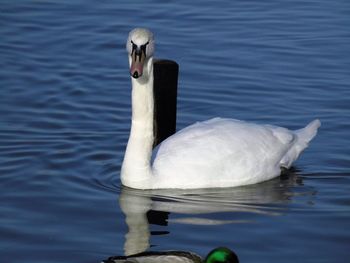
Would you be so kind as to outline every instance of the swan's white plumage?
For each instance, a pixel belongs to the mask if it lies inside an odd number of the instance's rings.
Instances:
[[[319,120],[314,121],[304,128],[296,131],[292,131],[284,128],[270,125],[260,125],[232,119],[215,118],[207,121],[196,123],[178,132],[163,142],[152,154],[153,134],[153,56],[154,46],[153,34],[149,31],[144,29],[136,29],[130,32],[127,44],[127,49],[129,53],[129,64],[131,65],[133,59],[139,58],[132,52],[147,43],[146,56],[142,75],[132,79],[132,123],[130,135],[122,167],[121,178],[123,184],[133,188],[146,189],[169,188],[193,188],[230,187],[257,183],[268,180],[279,175],[281,167],[289,168],[315,135],[320,124]]]
[[[229,187],[256,183],[270,179],[279,175],[281,167],[289,168],[315,134],[311,132],[310,136],[300,136],[301,132],[294,132],[284,128],[268,125],[261,125],[230,119],[215,118],[207,121],[196,123],[180,131],[163,142],[154,153],[153,160],[153,184],[154,188],[166,188],[170,186],[177,188]],[[320,125],[317,119],[312,125],[312,132]]]

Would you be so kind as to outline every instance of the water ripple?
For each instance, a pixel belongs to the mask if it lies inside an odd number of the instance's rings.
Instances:
[[[137,213],[149,229],[146,243],[156,249],[189,249],[202,255],[217,245],[234,246],[243,262],[254,262],[262,259],[271,262],[312,262],[315,258],[330,262],[339,262],[350,256],[347,247],[349,214],[349,163],[350,98],[349,77],[350,59],[348,48],[350,41],[349,1],[230,1],[198,3],[180,0],[176,2],[146,1],[141,3],[101,1],[98,5],[91,0],[35,1],[5,1],[0,6],[1,41],[0,46],[0,161],[1,213],[0,228],[2,253],[0,258],[5,262],[48,262],[95,262],[117,253],[122,254],[128,227],[125,212]],[[318,135],[296,164],[297,169],[291,175],[258,185],[232,189],[209,189],[201,191],[139,191],[120,187],[119,174],[130,126],[130,86],[125,49],[125,39],[129,30],[137,25],[152,28],[157,38],[157,56],[175,60],[180,64],[178,107],[178,129],[194,122],[218,116],[242,119],[285,126],[296,130],[315,118],[321,118],[322,126]]]

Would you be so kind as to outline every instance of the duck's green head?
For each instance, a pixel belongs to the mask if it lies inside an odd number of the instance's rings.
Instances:
[[[220,247],[216,248],[210,252],[209,253],[205,259],[204,263],[239,263],[238,257],[237,256],[234,252],[227,248],[223,247]]]

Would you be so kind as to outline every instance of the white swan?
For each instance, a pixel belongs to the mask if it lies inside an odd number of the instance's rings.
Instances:
[[[149,30],[138,28],[130,32],[126,46],[128,52],[132,87],[132,121],[130,135],[121,170],[121,180],[123,185],[133,188],[144,189],[177,188],[187,189],[194,188],[231,187],[257,183],[271,179],[280,175],[282,167],[289,168],[315,135],[320,124],[320,120],[315,120],[302,129],[293,131],[280,127],[268,125],[260,125],[232,119],[215,118],[204,122],[199,122],[181,130],[164,141],[152,155],[152,146],[154,137],[153,130],[153,63],[154,41],[153,35]]]

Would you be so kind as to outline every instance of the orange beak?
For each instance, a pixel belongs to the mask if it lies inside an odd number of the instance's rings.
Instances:
[[[130,75],[134,78],[138,78],[142,76],[143,72],[143,68],[146,56],[144,51],[140,49],[134,49],[131,55],[132,60],[131,62],[130,71]]]

